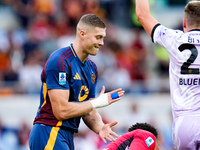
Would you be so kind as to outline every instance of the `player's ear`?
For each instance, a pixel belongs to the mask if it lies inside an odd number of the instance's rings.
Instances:
[[[187,25],[186,19],[183,19],[183,28],[186,28],[186,23]]]
[[[83,39],[86,33],[84,30],[80,30],[79,33],[80,38]]]

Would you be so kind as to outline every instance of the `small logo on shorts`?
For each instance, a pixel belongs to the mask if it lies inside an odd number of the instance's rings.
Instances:
[[[60,72],[59,75],[59,84],[61,85],[65,85],[66,83],[66,73],[62,72]]]
[[[148,147],[151,146],[154,142],[154,140],[150,137],[148,137],[145,141]]]

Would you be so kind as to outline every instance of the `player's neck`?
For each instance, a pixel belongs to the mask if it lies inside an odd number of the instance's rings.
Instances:
[[[189,28],[184,28],[184,31],[185,33],[190,31],[193,30],[200,30],[200,27],[187,27]]]
[[[89,56],[87,55],[83,52],[81,44],[75,40],[73,44],[73,47],[76,53],[76,54],[80,60],[84,63],[86,58]]]

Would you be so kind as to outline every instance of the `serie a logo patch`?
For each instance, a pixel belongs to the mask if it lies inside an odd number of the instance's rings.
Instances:
[[[61,85],[65,85],[66,83],[66,73],[64,72],[60,72],[59,75],[59,84]]]

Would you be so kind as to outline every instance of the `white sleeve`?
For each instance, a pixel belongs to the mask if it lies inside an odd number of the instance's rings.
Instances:
[[[163,47],[167,50],[169,50],[171,46],[175,44],[174,42],[177,41],[177,38],[182,35],[183,31],[179,30],[175,30],[164,27],[163,25],[157,24],[152,31],[152,41],[157,44],[158,44]]]

